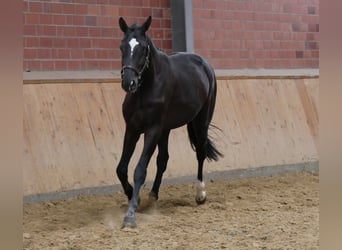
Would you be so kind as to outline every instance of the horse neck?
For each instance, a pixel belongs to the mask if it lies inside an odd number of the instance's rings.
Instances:
[[[150,61],[148,70],[151,71],[149,75],[153,76],[154,74],[158,72],[161,65],[160,63],[163,56],[165,56],[165,54],[156,47],[151,39],[147,36],[147,41],[150,47]]]

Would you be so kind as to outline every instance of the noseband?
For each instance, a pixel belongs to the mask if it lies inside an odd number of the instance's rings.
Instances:
[[[150,46],[148,43],[147,48],[147,52],[145,57],[145,61],[143,66],[141,70],[140,71],[135,67],[131,65],[126,65],[122,67],[121,72],[121,77],[122,79],[124,75],[124,71],[127,69],[133,70],[138,76],[138,86],[140,86],[141,79],[142,75],[147,68],[148,68],[150,60]]]

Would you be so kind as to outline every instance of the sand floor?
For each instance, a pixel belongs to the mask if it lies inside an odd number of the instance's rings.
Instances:
[[[159,195],[159,201],[155,204],[149,203],[147,198],[149,190],[146,186],[141,193],[142,200],[136,217],[138,226],[136,229],[121,229],[122,222],[128,205],[126,198],[122,192],[115,193],[111,195],[97,195],[81,196],[67,200],[53,201],[29,204],[24,204],[23,213],[23,241],[24,249],[92,249],[96,250],[113,249],[319,249],[319,199],[318,174],[306,173],[280,175],[271,177],[262,177],[234,180],[206,180],[207,202],[203,205],[197,205],[194,198],[195,192],[195,182],[191,183],[171,185],[162,185]]]

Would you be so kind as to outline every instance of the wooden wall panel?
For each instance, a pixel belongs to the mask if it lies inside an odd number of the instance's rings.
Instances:
[[[124,124],[121,109],[124,93],[118,83],[61,83],[57,84],[24,84],[24,171],[23,175],[24,195],[70,190],[80,188],[119,184],[115,171],[121,152],[124,130]],[[307,162],[317,160],[318,115],[317,111],[319,79],[235,79],[233,80],[219,80],[217,102],[213,123],[223,131],[214,128],[209,132],[216,144],[226,156],[218,162],[205,163],[205,172],[219,171],[233,169]],[[195,154],[190,147],[185,127],[172,131],[170,138],[170,158],[168,168],[165,173],[165,178],[197,174],[197,166]],[[130,163],[129,174],[130,181],[142,147],[142,137]],[[152,180],[155,174],[155,154],[149,167],[147,180]]]

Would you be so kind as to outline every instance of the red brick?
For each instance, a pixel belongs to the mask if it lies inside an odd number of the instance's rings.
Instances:
[[[64,38],[57,37],[53,39],[53,43],[52,44],[54,48],[62,48],[66,47],[66,42],[65,38]]]
[[[83,69],[81,67],[81,61],[76,61],[72,60],[74,61],[67,61],[67,69],[70,70],[79,70]]]
[[[94,37],[101,37],[102,33],[101,34],[101,29],[97,28],[89,27],[89,36]]]
[[[309,23],[308,26],[308,31],[311,32],[319,32],[319,24],[313,23]]]
[[[64,15],[52,15],[53,23],[53,24],[58,25],[62,25],[66,24],[66,19]]]
[[[76,26],[83,25],[85,24],[85,17],[83,16],[72,16],[72,24]]]
[[[154,39],[161,38],[163,37],[163,30],[159,30],[155,29],[156,30],[152,30],[151,35]]]
[[[64,29],[64,36],[74,36],[76,35],[75,31],[75,27],[73,26],[66,26],[62,29]]]
[[[56,26],[44,26],[43,29],[43,33],[41,34],[48,36],[56,36],[57,32]]]
[[[43,59],[47,59],[51,58],[51,49],[38,49],[37,52],[37,58]]]
[[[25,24],[40,24],[40,14],[26,14],[25,17]]]
[[[67,61],[56,61],[55,60],[54,65],[55,70],[67,70]]]
[[[95,58],[95,54],[96,54],[94,49],[87,49],[85,50],[84,51],[84,58]]]
[[[83,37],[88,36],[88,27],[75,27],[75,35],[79,37]]]
[[[50,3],[50,9],[51,13],[62,14],[63,12],[63,5],[59,3]]]
[[[73,25],[73,15],[65,15],[65,17],[66,25],[70,26]]]
[[[109,2],[109,0],[97,0],[97,3],[103,5],[107,5]]]
[[[57,58],[60,59],[69,59],[70,57],[70,49],[58,49],[57,52]]]
[[[28,2],[29,4],[29,11],[32,13],[39,13],[43,11],[43,7],[42,3],[38,2]]]
[[[311,54],[313,58],[319,58],[319,50],[315,50],[311,51]]]
[[[295,52],[296,54],[296,58],[303,58],[304,54],[304,52],[302,51],[297,51]]]
[[[97,15],[101,15],[101,6],[95,5],[89,5],[88,8],[88,15],[95,15],[93,16]]]
[[[79,38],[70,38],[67,40],[67,44],[68,48],[78,48],[80,47],[80,43]]]
[[[51,15],[41,14],[40,17],[40,24],[42,25],[46,24],[47,25],[53,24],[53,19]]]
[[[106,70],[110,69],[111,65],[111,61],[99,61],[98,65],[98,69],[105,70]]]
[[[29,48],[30,47],[39,47],[40,45],[40,38],[38,37],[26,37],[28,38],[24,38],[24,45]]]
[[[96,50],[96,58],[100,59],[101,58],[108,58],[108,51],[106,50]]]
[[[109,53],[108,57],[112,59],[117,59],[121,57],[121,53],[120,53],[119,49],[114,49],[116,50],[110,50]]]
[[[99,16],[101,17],[97,17],[97,26],[102,27],[108,27],[109,25],[109,18],[105,16]]]
[[[54,62],[49,60],[50,61],[42,61],[41,64],[41,68],[44,70],[52,70],[56,69],[54,67]]]
[[[118,16],[119,11],[118,6],[106,6],[105,10],[105,14],[109,16],[116,16],[114,17]]]
[[[78,59],[83,58],[83,50],[81,49],[73,49],[70,51],[70,55],[72,59]]]
[[[91,48],[92,42],[93,41],[89,38],[80,38],[79,41],[80,39],[79,43],[80,41],[80,47],[83,48]]]
[[[171,21],[171,11],[168,7],[167,9],[163,9],[163,17],[161,18],[166,19],[167,19]]]
[[[53,47],[53,40],[52,38],[42,37],[40,39],[40,47],[46,47],[50,48]]]
[[[116,31],[112,28],[102,28],[101,31],[102,37],[114,37],[114,32]]]
[[[36,49],[30,49],[26,48],[25,50],[24,48],[24,58],[27,59],[32,59],[36,58]]]
[[[161,5],[159,0],[150,0],[150,7],[161,7]]]
[[[99,48],[112,48],[112,40],[110,39],[102,39],[98,41]]]
[[[37,26],[35,25],[24,25],[23,28],[23,34],[28,35],[35,35],[37,34],[36,29]]]
[[[73,4],[62,4],[63,9],[63,13],[66,14],[74,14],[75,12],[75,5]]]
[[[158,8],[159,9],[153,9],[152,12],[152,16],[155,18],[159,18],[163,17],[163,10]]]
[[[89,26],[96,26],[97,24],[97,16],[85,16],[85,24]]]
[[[170,1],[172,0],[160,0],[160,7],[165,8],[169,8],[170,6]]]

